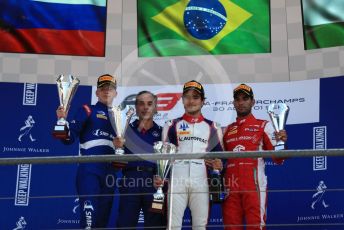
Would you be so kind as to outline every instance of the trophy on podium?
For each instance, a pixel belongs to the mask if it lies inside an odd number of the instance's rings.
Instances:
[[[135,112],[135,111],[133,107],[129,107],[128,111],[123,116],[122,109],[120,106],[114,106],[111,108],[109,108],[109,114],[110,122],[116,133],[117,137],[124,137],[127,129],[129,125],[131,119]],[[116,148],[115,150],[115,154],[121,155],[125,154],[123,148]]]
[[[53,133],[52,133],[55,138],[60,139],[67,139],[69,135],[68,123],[66,120],[71,103],[71,102],[80,83],[79,79],[71,75],[68,76],[60,75],[57,79],[56,81],[58,93],[59,98],[60,106],[62,106],[64,110],[66,118],[59,118],[56,125],[54,127]]]
[[[158,213],[163,213],[164,211],[164,204],[165,196],[162,189],[163,187],[163,183],[162,185],[158,187],[157,192],[153,194],[153,200],[152,205],[150,211]],[[176,153],[177,149],[175,145],[174,144],[160,141],[156,142],[155,141],[153,148],[155,153],[160,154],[171,154]],[[171,164],[170,160],[157,160],[157,176],[158,176],[164,181],[166,178],[170,169],[172,164]]]
[[[222,177],[220,171],[220,170],[213,169],[210,174],[209,177],[209,193],[211,202],[216,203],[222,203],[225,197],[224,189],[222,181]]]
[[[276,132],[278,132],[285,129],[285,126],[287,119],[289,111],[289,107],[284,103],[277,103],[275,104],[273,103],[269,105],[267,111],[268,113],[274,128]],[[285,149],[285,145],[284,141],[280,140],[276,142],[275,150],[283,150]]]

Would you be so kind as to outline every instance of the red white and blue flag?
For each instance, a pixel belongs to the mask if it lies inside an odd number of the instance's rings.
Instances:
[[[0,52],[31,53],[65,55],[96,56],[105,56],[105,50],[106,12],[106,0],[0,0]]]

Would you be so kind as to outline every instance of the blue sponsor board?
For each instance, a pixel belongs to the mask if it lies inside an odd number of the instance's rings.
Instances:
[[[318,157],[292,158],[285,161],[284,165],[280,166],[273,165],[270,160],[268,163],[267,172],[269,180],[269,184],[267,220],[267,224],[278,225],[272,229],[343,229],[344,217],[344,182],[341,171],[344,163],[343,157],[323,157]],[[341,93],[344,82],[344,77],[320,79],[320,119],[319,123],[292,125],[287,126],[288,135],[289,139],[288,144],[289,149],[324,149],[343,148],[343,135],[341,130],[344,125],[343,119],[344,113],[344,108],[337,103],[344,99],[344,95]],[[280,224],[296,225],[294,226],[281,227]],[[312,226],[301,226],[308,224]]]
[[[47,156],[74,155],[78,153],[78,144],[76,143],[72,146],[67,147],[52,137],[51,133],[57,120],[56,115],[56,109],[59,103],[56,85],[42,84],[38,84],[0,83],[0,94],[2,101],[3,111],[1,115],[2,125],[2,137],[0,143],[0,149],[1,157],[14,157]],[[91,93],[91,87],[87,86],[80,86],[72,102],[71,108],[68,116],[72,116],[81,105],[86,103],[90,103]]]
[[[75,190],[75,180],[76,164],[46,165],[38,165],[23,164],[11,166],[1,166],[0,175],[2,182],[0,189],[0,213],[6,213],[6,218],[0,218],[0,229],[30,229],[65,228],[71,226],[77,227],[79,221]],[[79,147],[77,143],[70,146],[63,145],[60,141],[53,138],[51,133],[56,122],[56,109],[59,103],[56,85],[21,83],[0,83],[0,96],[2,100],[3,109],[1,114],[2,126],[2,133],[0,141],[0,157],[23,157],[77,155]],[[69,115],[73,115],[81,104],[90,103],[91,93],[91,86],[80,86],[73,100]]]
[[[343,157],[305,157],[287,159],[283,165],[276,165],[270,160],[266,160],[266,169],[268,177],[268,194],[267,225],[273,225],[267,229],[343,229],[343,225],[339,226],[325,226],[316,224],[325,224],[344,223],[344,191],[344,182],[341,171],[344,161]],[[48,165],[35,165],[1,166],[0,175],[2,182],[0,189],[0,213],[6,213],[6,218],[0,218],[0,229],[55,229],[78,228],[79,224],[79,207],[75,189],[75,182],[76,164],[50,164]],[[3,111],[0,118],[2,127],[0,143],[1,157],[61,156],[78,154],[78,143],[71,146],[65,146],[51,136],[51,132],[56,122],[56,116],[55,111],[59,103],[55,85],[40,84],[0,83],[0,95],[2,99]],[[344,100],[342,89],[344,82],[344,77],[320,79],[320,121],[316,123],[290,125],[286,127],[289,138],[288,149],[318,149],[343,148],[343,135],[341,130],[343,126],[344,110],[340,103]],[[73,115],[80,105],[91,102],[91,86],[80,86],[73,100],[70,111],[69,116]],[[222,224],[221,209],[218,204],[211,208],[210,225],[217,226]],[[115,227],[118,198],[116,195],[112,218],[108,227]],[[188,214],[184,221],[185,225],[191,225],[191,218]],[[210,229],[222,229],[220,226]],[[144,217],[140,216],[141,225]],[[309,224],[313,226],[300,226]]]

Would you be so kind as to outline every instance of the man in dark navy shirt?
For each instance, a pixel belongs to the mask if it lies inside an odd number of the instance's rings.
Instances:
[[[83,105],[77,112],[72,121],[69,122],[69,137],[62,142],[66,144],[71,144],[79,139],[80,145],[80,151],[81,155],[96,155],[115,154],[113,140],[116,134],[111,125],[108,112],[108,108],[112,106],[112,102],[117,95],[117,86],[115,78],[108,74],[98,77],[96,95],[99,101],[94,105]],[[113,182],[116,178],[116,170],[111,163],[83,163],[78,165],[76,181],[77,192],[79,196],[80,210],[80,225],[82,229],[103,228],[107,227],[108,222],[111,212],[114,194],[114,185],[108,183],[109,177]],[[66,118],[66,114],[63,107],[59,106],[56,112],[58,118]]]
[[[131,229],[135,229],[138,223],[140,211],[142,209],[144,216],[144,227],[154,227],[154,229],[166,229],[166,221],[163,214],[156,213],[149,211],[153,200],[153,195],[156,191],[153,185],[153,177],[156,173],[156,163],[148,161],[137,161],[133,162],[129,162],[123,170],[123,182],[120,188],[121,195],[119,209],[119,213],[117,227]],[[123,138],[115,138],[114,142],[116,147],[119,147],[124,144],[126,154],[149,153],[154,153],[153,147],[154,143],[161,140],[161,136],[162,128],[153,121],[153,117],[156,112],[157,106],[157,97],[149,91],[140,91],[136,97],[135,106],[138,119],[131,123],[125,136],[125,142]]]

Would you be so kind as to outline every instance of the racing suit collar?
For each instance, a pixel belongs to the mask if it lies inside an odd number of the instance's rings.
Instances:
[[[151,130],[155,130],[159,127],[153,120],[153,126],[151,128],[147,129],[145,129],[144,133],[147,133],[151,131]],[[134,129],[138,130],[139,124],[139,120],[137,119],[131,123],[133,128],[136,128]],[[141,131],[142,133],[142,130]]]
[[[109,107],[105,104],[99,101],[95,104],[98,106],[107,110],[108,108]]]
[[[187,114],[184,114],[182,118],[184,118],[182,119],[190,123],[199,123],[205,120],[204,119],[204,118],[202,114],[200,116],[196,117],[197,118],[191,116]]]
[[[255,118],[251,112],[250,114],[244,117],[237,117],[236,120],[237,125],[240,125],[246,122],[248,122],[255,119]]]

